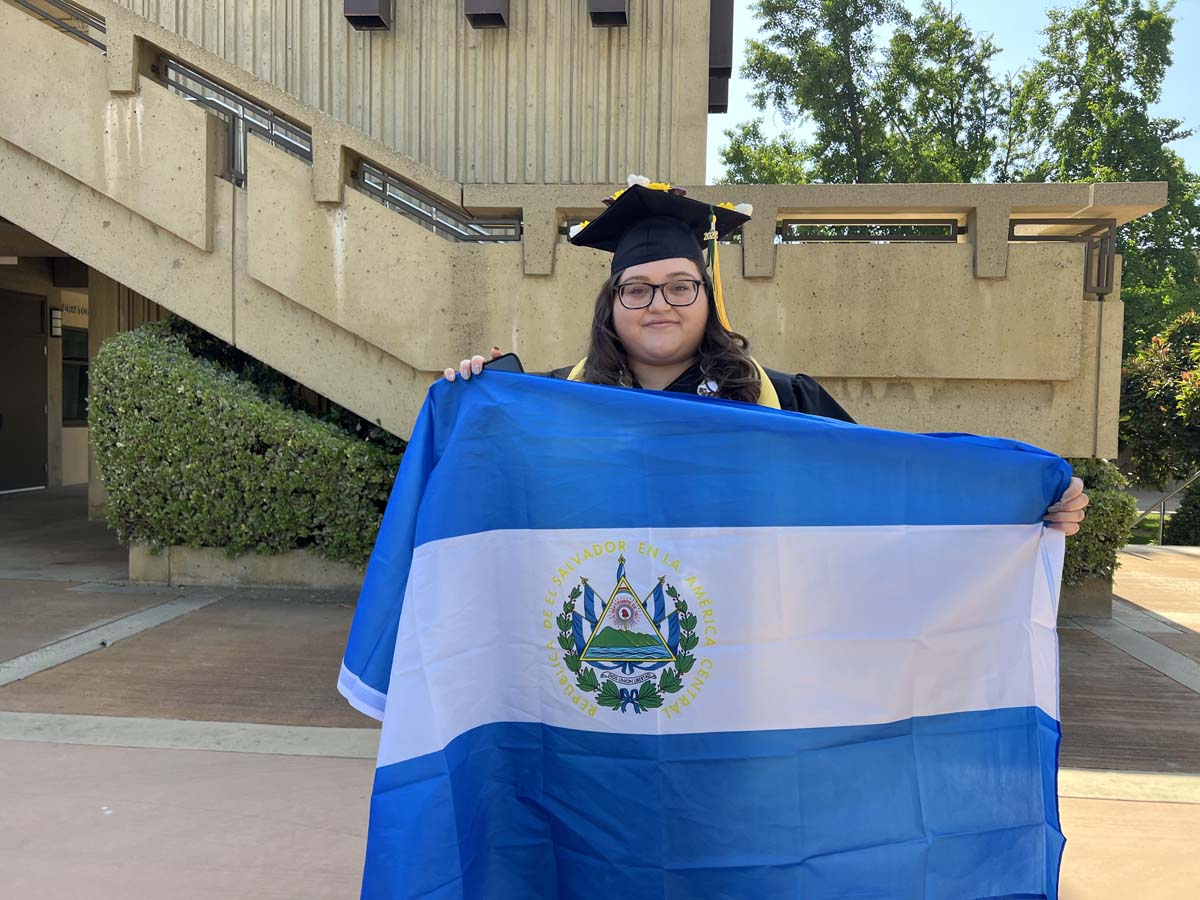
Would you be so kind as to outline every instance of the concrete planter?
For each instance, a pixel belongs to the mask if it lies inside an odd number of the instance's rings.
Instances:
[[[1067,616],[1087,616],[1111,618],[1112,611],[1113,584],[1111,579],[1100,576],[1093,576],[1076,585],[1064,585],[1061,592],[1059,614]]]
[[[305,550],[296,550],[274,555],[246,554],[231,558],[218,548],[168,547],[156,555],[145,545],[134,544],[129,549],[129,579],[134,582],[173,585],[187,585],[334,588],[357,588],[361,585],[365,571],[363,567],[327,560]]]

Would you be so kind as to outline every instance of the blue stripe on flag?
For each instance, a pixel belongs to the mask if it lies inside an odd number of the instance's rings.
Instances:
[[[756,407],[502,373],[489,373],[477,383],[434,385],[426,402],[436,408],[435,421],[448,423],[434,438],[439,463],[426,484],[416,543],[496,529],[857,525],[1012,524],[1037,522],[1070,482],[1070,467],[1055,454],[1012,440],[964,435],[920,435],[879,430],[802,414],[765,411]],[[731,467],[737,471],[737,490],[728,490]],[[514,410],[521,410],[522,426],[514,426]],[[452,427],[468,420],[471,428]]]
[[[442,751],[377,770],[363,888],[363,898],[561,898],[636,897],[640,900],[710,900],[752,897],[873,897],[960,900],[971,897],[1056,897],[1062,838],[1057,807],[1056,777],[1059,724],[1038,709],[1018,708],[927,717],[884,725],[779,731],[661,736],[594,733],[535,724],[496,723],[460,735]]]

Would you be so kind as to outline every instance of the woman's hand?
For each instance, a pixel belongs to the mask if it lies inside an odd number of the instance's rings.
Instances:
[[[476,355],[469,359],[465,359],[460,362],[457,370],[451,366],[444,370],[444,378],[450,382],[454,382],[457,375],[465,380],[469,380],[472,376],[480,374],[485,363],[484,356]],[[493,346],[491,350],[491,359],[495,359],[503,355],[499,347]]]
[[[1079,531],[1079,524],[1085,517],[1085,509],[1090,501],[1084,490],[1084,484],[1080,478],[1074,476],[1060,499],[1054,504],[1050,506],[1044,520],[1052,528],[1062,531],[1065,535],[1070,536]]]

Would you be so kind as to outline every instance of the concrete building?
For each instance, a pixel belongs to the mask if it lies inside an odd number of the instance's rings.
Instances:
[[[1074,456],[1115,456],[1122,313],[1113,229],[1164,204],[1163,184],[703,186],[708,110],[721,108],[729,71],[732,4],[716,0],[395,0],[386,3],[104,0],[7,0],[0,10],[0,313],[2,489],[38,484],[83,479],[86,437],[79,411],[84,326],[88,357],[112,332],[173,311],[341,405],[406,435],[428,384],[446,364],[493,344],[518,351],[532,370],[573,362],[582,354],[592,297],[608,270],[602,254],[565,244],[566,226],[599,211],[599,202],[633,171],[684,184],[693,196],[754,203],[756,217],[722,253],[727,303],[735,323],[768,365],[815,375],[862,423],[912,430],[963,430],[1012,436]],[[931,240],[832,240],[812,224],[927,224]],[[345,16],[365,6],[383,30],[357,31]]]

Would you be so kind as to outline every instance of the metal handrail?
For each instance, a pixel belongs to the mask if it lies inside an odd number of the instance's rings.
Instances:
[[[959,236],[967,233],[967,226],[960,225],[956,218],[903,219],[883,217],[876,219],[831,218],[823,219],[797,219],[784,217],[777,222],[776,233],[780,241],[784,243],[956,243]],[[940,233],[925,234],[917,233],[887,233],[887,229],[932,227],[941,229]],[[797,229],[818,229],[827,227],[844,230],[843,234],[796,234]],[[853,229],[858,229],[868,233],[854,234]]]
[[[520,218],[469,218],[433,197],[418,190],[380,167],[359,159],[352,176],[357,187],[389,208],[408,216],[440,236],[454,240],[470,242],[502,242],[519,241],[522,237],[522,222]]]
[[[1173,491],[1163,496],[1156,505],[1147,510],[1137,517],[1131,526],[1131,530],[1157,508],[1160,516],[1158,542],[1159,546],[1163,545],[1165,525],[1165,504],[1200,478],[1200,469],[1192,474]]]
[[[225,177],[239,187],[244,187],[247,180],[247,141],[249,133],[257,134],[270,143],[311,164],[313,159],[312,134],[310,129],[216,81],[171,56],[161,55],[151,71],[171,89],[187,99],[205,107],[227,123],[227,163]],[[355,169],[353,183],[362,191],[387,207],[419,223],[444,238],[469,242],[517,241],[521,239],[521,219],[485,219],[473,218],[394,176],[378,166],[360,159]]]
[[[251,100],[171,57],[163,55],[151,67],[152,72],[168,87],[187,99],[204,106],[227,122],[227,178],[240,188],[246,185],[246,141],[249,133],[258,134],[275,146],[279,147],[311,164],[312,160],[312,138],[310,129],[290,121],[274,111]]]
[[[47,10],[26,0],[12,0],[19,6],[35,15],[44,21],[63,29],[104,52],[108,51],[106,44],[71,24],[70,20],[62,19],[50,14]],[[62,11],[74,20],[82,23],[87,27],[106,34],[105,20],[88,10],[68,0],[42,0],[42,2]]]
[[[226,167],[221,176],[242,188],[247,182],[247,139],[252,133],[312,165],[313,146],[311,129],[219,82],[170,55],[161,54],[149,69],[164,85],[182,97],[207,109],[226,122]],[[360,158],[354,172],[353,185],[388,208],[415,221],[444,238],[466,242],[520,241],[523,235],[521,218],[475,218],[379,167]],[[16,4],[45,21],[107,52],[105,44],[74,25],[73,21],[106,34],[105,20],[70,0],[42,0],[72,18],[60,18],[27,0],[13,0]]]

